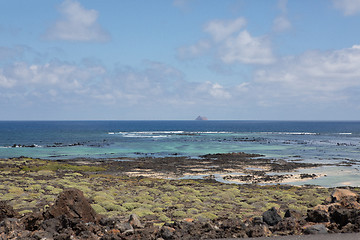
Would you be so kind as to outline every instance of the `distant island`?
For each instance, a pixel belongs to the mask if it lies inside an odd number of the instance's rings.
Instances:
[[[208,120],[208,118],[203,116],[199,116],[194,120],[201,121]]]

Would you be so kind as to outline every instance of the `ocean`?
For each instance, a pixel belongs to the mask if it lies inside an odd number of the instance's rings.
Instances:
[[[175,156],[199,157],[204,154],[215,153],[241,152],[262,154],[269,158],[318,163],[340,163],[344,169],[337,168],[332,170],[336,173],[342,171],[350,171],[345,182],[351,181],[352,185],[360,183],[360,177],[356,174],[360,163],[360,121],[343,121],[339,122],[327,121],[0,121],[0,158],[7,158],[23,156],[48,159],[93,158],[139,157],[148,156],[156,157]],[[349,175],[356,179],[349,180]]]

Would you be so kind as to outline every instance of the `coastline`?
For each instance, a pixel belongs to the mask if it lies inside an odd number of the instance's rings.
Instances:
[[[217,154],[207,154],[198,158],[176,157],[154,158],[150,157],[140,158],[126,158],[104,159],[78,158],[74,159],[52,160],[36,159],[23,157],[7,159],[0,159],[1,174],[0,179],[0,199],[12,202],[19,211],[28,212],[33,208],[49,204],[60,191],[69,187],[75,187],[83,190],[88,197],[93,198],[97,191],[103,192],[101,189],[103,185],[112,188],[113,194],[117,191],[115,185],[118,180],[125,189],[127,184],[132,185],[136,182],[152,182],[151,186],[169,184],[169,189],[175,191],[177,185],[194,185],[198,187],[209,184],[217,187],[220,193],[222,188],[246,189],[250,192],[254,189],[284,189],[296,187],[307,189],[317,189],[321,186],[314,185],[296,186],[296,182],[324,177],[325,173],[311,173],[312,169],[321,168],[330,164],[318,164],[269,159],[257,154],[241,153]],[[114,209],[104,209],[103,205],[98,211],[105,213],[115,214]],[[29,196],[35,196],[38,200],[30,201]],[[136,209],[129,206],[127,210],[119,208],[124,211]],[[93,181],[97,182],[96,187],[92,186]],[[273,198],[270,202],[279,203]],[[296,171],[310,172],[308,173],[300,173]],[[103,204],[95,200],[95,204]],[[124,198],[120,202],[125,202]],[[269,205],[267,200],[265,205]],[[304,207],[299,207],[304,211]],[[108,181],[105,179],[113,179]]]
[[[217,224],[224,221],[230,221],[233,228],[240,221],[256,221],[267,210],[274,208],[284,217],[287,210],[297,211],[302,217],[312,209],[326,200],[334,189],[308,185],[302,186],[297,186],[285,184],[262,184],[261,176],[265,176],[272,171],[276,173],[308,167],[317,167],[318,165],[304,165],[304,163],[275,162],[258,155],[241,153],[205,155],[198,159],[190,159],[182,157],[159,158],[119,159],[102,160],[91,159],[48,160],[27,158],[0,159],[1,174],[0,179],[0,200],[5,202],[12,207],[24,218],[31,216],[37,212],[46,212],[49,207],[53,205],[59,194],[68,188],[79,189],[86,197],[97,214],[110,218],[120,219],[124,221],[132,214],[136,214],[143,223],[160,227],[175,224],[179,221],[192,221],[203,224],[209,220]],[[260,176],[257,181],[243,184],[225,183],[217,181],[211,176],[221,169],[227,171],[226,175],[233,171],[243,170],[248,176]],[[195,174],[203,173],[204,167],[199,161],[209,162],[218,166],[209,169],[209,177],[201,179],[180,179],[190,173]],[[360,188],[350,187],[353,192],[360,194]],[[129,177],[130,169],[136,169],[136,173]],[[262,172],[258,169],[259,164],[263,164]],[[143,173],[152,173],[144,177]],[[164,175],[155,175],[156,172]],[[172,175],[177,179],[171,179]]]

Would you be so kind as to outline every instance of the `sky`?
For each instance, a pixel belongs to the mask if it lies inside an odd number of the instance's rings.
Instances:
[[[200,115],[212,120],[360,120],[360,0],[158,0],[154,1],[140,0],[33,0],[0,0],[0,120],[191,120]]]

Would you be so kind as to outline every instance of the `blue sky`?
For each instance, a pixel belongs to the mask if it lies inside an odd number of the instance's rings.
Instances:
[[[193,119],[200,114],[210,119],[269,120],[360,120],[360,0],[255,0],[163,0],[153,1],[137,0],[127,1],[110,0],[106,1],[90,0],[38,0],[34,1],[16,0],[0,0],[0,120],[179,120]]]

